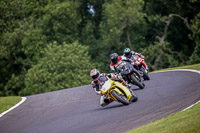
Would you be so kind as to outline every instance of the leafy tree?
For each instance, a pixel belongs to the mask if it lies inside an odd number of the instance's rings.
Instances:
[[[193,38],[189,37],[190,34],[194,34],[194,30],[192,30],[191,25],[191,23],[196,15],[198,14],[199,10],[199,2],[195,0],[184,1],[178,0],[172,1],[162,0],[160,1],[156,0],[150,1],[146,0],[143,2],[145,2],[143,10],[147,15],[146,19],[148,24],[148,30],[146,39],[149,39],[150,43],[149,44],[153,44],[156,48],[157,46],[157,41],[154,39],[158,39],[161,45],[163,41],[163,43],[168,43],[168,47],[162,46],[163,47],[167,48],[167,52],[165,53],[166,55],[169,51],[172,54],[168,55],[175,60],[177,61],[176,66],[186,64],[187,60],[189,60],[189,56],[199,47],[195,47],[196,43]],[[161,68],[170,67],[170,61],[168,64],[161,66]],[[158,65],[155,64],[151,64],[149,65],[156,66]],[[146,56],[148,56],[152,53],[150,53]],[[154,67],[154,70],[158,68]],[[151,46],[148,47],[152,47],[152,45]],[[159,55],[156,56],[159,57]],[[155,63],[157,62],[152,62]]]
[[[142,53],[145,55],[147,55],[145,59],[145,60],[149,66],[150,70],[155,70],[163,68],[172,67],[176,66],[180,63],[177,60],[177,56],[179,56],[179,53],[175,52],[170,49],[170,44],[167,42],[159,43],[161,42],[155,42],[152,46],[152,44],[143,50]]]
[[[78,39],[78,26],[81,21],[80,15],[78,13],[77,9],[79,5],[79,3],[68,0],[62,2],[56,1],[49,3],[44,9],[45,14],[41,18],[43,22],[42,28],[43,30],[43,35],[47,36],[47,41],[50,42],[56,41],[61,44],[64,42],[71,43]]]
[[[105,2],[104,7],[104,13],[103,11],[104,16],[103,18],[104,20],[101,25],[102,29],[102,35],[104,40],[108,40],[107,44],[108,43],[110,43],[114,41],[116,44],[122,40],[119,40],[123,37],[123,33],[125,35],[126,41],[125,41],[131,49],[134,45],[134,43],[132,47],[132,38],[134,38],[134,36],[131,37],[131,30],[133,33],[133,29],[140,25],[142,22],[143,24],[143,18],[144,14],[142,12],[143,1],[142,0],[138,1],[135,0],[129,1],[113,0],[112,2],[110,1]]]
[[[115,51],[121,56],[125,47],[129,47],[133,50],[139,52],[145,55],[147,64],[153,69],[157,69],[187,64],[191,64],[200,62],[199,57],[200,50],[199,21],[200,4],[199,0],[186,0],[188,1],[178,0],[171,1],[165,0],[113,0],[100,0],[96,1],[92,0],[44,0],[40,1],[30,0],[1,0],[0,3],[0,73],[0,96],[11,95],[26,94],[38,93],[43,91],[32,92],[27,88],[28,82],[27,78],[31,75],[30,72],[35,71],[42,73],[38,70],[41,66],[43,60],[47,59],[47,53],[51,53],[50,48],[53,52],[53,48],[58,49],[67,45],[76,45],[72,42],[78,41],[82,47],[88,47],[84,50],[89,53],[86,55],[92,58],[90,62],[98,62],[97,68],[102,72],[110,72],[109,64],[110,62],[109,55]],[[55,72],[54,78],[61,74]],[[71,85],[64,86],[62,83],[61,87],[68,87]],[[53,89],[60,89],[59,85]],[[41,75],[43,79],[46,76]],[[51,73],[48,77],[52,77]],[[25,78],[26,80],[26,87],[25,84]]]
[[[16,65],[17,61],[15,61],[15,55],[20,54],[20,53],[17,49],[15,54],[13,51],[18,46],[15,46],[19,40],[20,39],[14,38],[17,36],[18,32],[17,30],[13,30],[18,27],[19,27],[19,23],[24,17],[23,11],[19,9],[21,8],[21,6],[23,3],[23,1],[11,0],[1,0],[0,3],[0,41],[0,76],[0,95],[6,95],[5,88],[5,86],[11,77],[12,73],[19,67]],[[10,44],[11,42],[15,42],[11,48]],[[12,93],[13,95],[13,90]]]
[[[125,47],[128,47],[136,49],[140,47],[143,44],[145,31],[145,22],[143,18],[144,14],[142,13],[143,1],[141,0],[124,1],[120,0],[114,0],[110,1],[106,1],[103,5],[103,14],[102,21],[100,25],[101,37],[98,48],[101,50],[99,51],[105,51],[103,55],[101,52],[97,53],[98,54],[98,58],[102,63],[103,61],[103,66],[107,66],[104,70],[109,71],[109,61],[110,63],[109,55],[114,52],[117,52],[118,54],[122,54]],[[138,28],[141,27],[143,28]]]
[[[77,7],[74,2],[70,1],[61,2],[59,1],[52,1],[46,0],[41,2],[32,0],[28,1],[26,0],[20,1],[14,0],[10,0],[6,2],[1,0],[2,6],[1,4],[0,8],[3,12],[0,13],[3,19],[0,23],[2,28],[1,29],[0,37],[1,39],[0,46],[1,50],[0,59],[1,59],[0,66],[0,72],[1,76],[0,81],[0,95],[18,95],[18,92],[25,87],[24,82],[24,78],[27,71],[29,69],[40,60],[43,55],[43,50],[46,46],[49,43],[56,40],[62,44],[63,41],[70,42],[74,42],[77,38],[77,25],[74,23],[79,23],[75,8]],[[25,10],[21,10],[22,7]]]
[[[86,84],[90,84],[91,78],[89,74],[90,70],[95,67],[87,53],[88,48],[79,44],[77,43],[79,42],[74,42],[73,44],[69,44],[63,43],[63,45],[59,45],[55,42],[52,44],[48,45],[45,51],[44,57],[40,60],[38,64],[34,65],[33,68],[29,69],[29,70],[25,77],[25,85],[26,85],[24,89],[20,91],[20,95],[27,95],[46,92],[50,91],[57,90],[74,87]]]
[[[199,13],[194,19],[192,22],[192,26],[193,34],[189,37],[193,40],[194,40],[196,45],[195,46],[194,52],[192,54],[188,63],[191,64],[200,63],[200,11]]]
[[[19,22],[19,27],[14,29],[14,31],[8,32],[3,33],[0,47],[2,47],[2,53],[0,57],[1,61],[0,65],[2,66],[1,74],[4,78],[0,79],[4,85],[3,86],[3,90],[7,93],[1,94],[4,95],[18,95],[18,93],[24,86],[24,77],[27,71],[33,64],[37,63],[37,62],[42,54],[41,52],[45,46],[44,45],[46,41],[44,36],[42,34],[41,29],[36,26],[36,24],[38,21],[33,18],[34,19],[25,19],[21,22]]]

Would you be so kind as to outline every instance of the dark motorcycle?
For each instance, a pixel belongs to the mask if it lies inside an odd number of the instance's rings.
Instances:
[[[117,72],[120,73],[121,73],[121,74],[124,79],[124,80],[128,81],[128,82],[138,86],[141,90],[142,89],[145,87],[145,84],[144,84],[140,74],[129,62],[123,61],[122,62],[117,69]]]
[[[134,55],[136,56],[132,56],[131,59],[129,59],[125,57],[123,57],[123,61],[125,61],[131,63],[136,70],[139,71],[139,72],[145,81],[146,80],[150,80],[150,78],[148,74],[148,68],[143,58],[142,58],[138,55]]]

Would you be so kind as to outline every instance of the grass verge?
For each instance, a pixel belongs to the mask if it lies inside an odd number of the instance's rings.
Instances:
[[[21,101],[21,97],[17,96],[10,96],[6,97],[0,97],[0,114],[7,110],[16,104]]]
[[[187,110],[173,114],[170,115],[166,117],[156,121],[140,127],[136,129],[126,132],[129,133],[200,133],[200,103],[198,103],[198,104]],[[155,72],[168,70],[183,69],[188,69],[199,70],[200,72],[200,64],[195,64],[197,65],[191,65],[173,68],[164,69],[156,71],[153,72]]]
[[[188,69],[199,70],[200,72],[200,64],[196,64],[194,65],[190,65],[178,67],[172,68],[163,69],[151,72],[152,73],[160,71],[172,70],[179,69]]]
[[[200,133],[200,104],[198,104],[189,109],[184,111],[169,115],[169,116],[162,119],[146,125],[131,131],[126,132],[129,133]]]

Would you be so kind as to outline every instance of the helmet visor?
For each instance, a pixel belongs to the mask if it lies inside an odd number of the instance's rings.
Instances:
[[[111,59],[112,63],[115,64],[117,63],[117,59]]]
[[[126,58],[127,57],[130,57],[131,53],[129,52],[125,53]]]
[[[97,73],[97,74],[92,76],[92,79],[96,80],[99,76],[99,73]]]

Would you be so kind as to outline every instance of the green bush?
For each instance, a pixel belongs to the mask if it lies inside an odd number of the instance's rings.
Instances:
[[[83,85],[91,83],[91,79],[89,74],[90,70],[94,67],[94,63],[93,65],[89,56],[87,52],[88,48],[84,46],[78,44],[78,42],[74,42],[73,44],[69,44],[63,43],[63,45],[59,45],[56,43],[51,44],[45,49],[45,53],[43,58],[40,60],[38,64],[33,66],[28,72],[25,77],[25,87],[24,89],[20,91],[20,95],[28,95],[47,92],[55,90],[57,90],[74,87]]]

